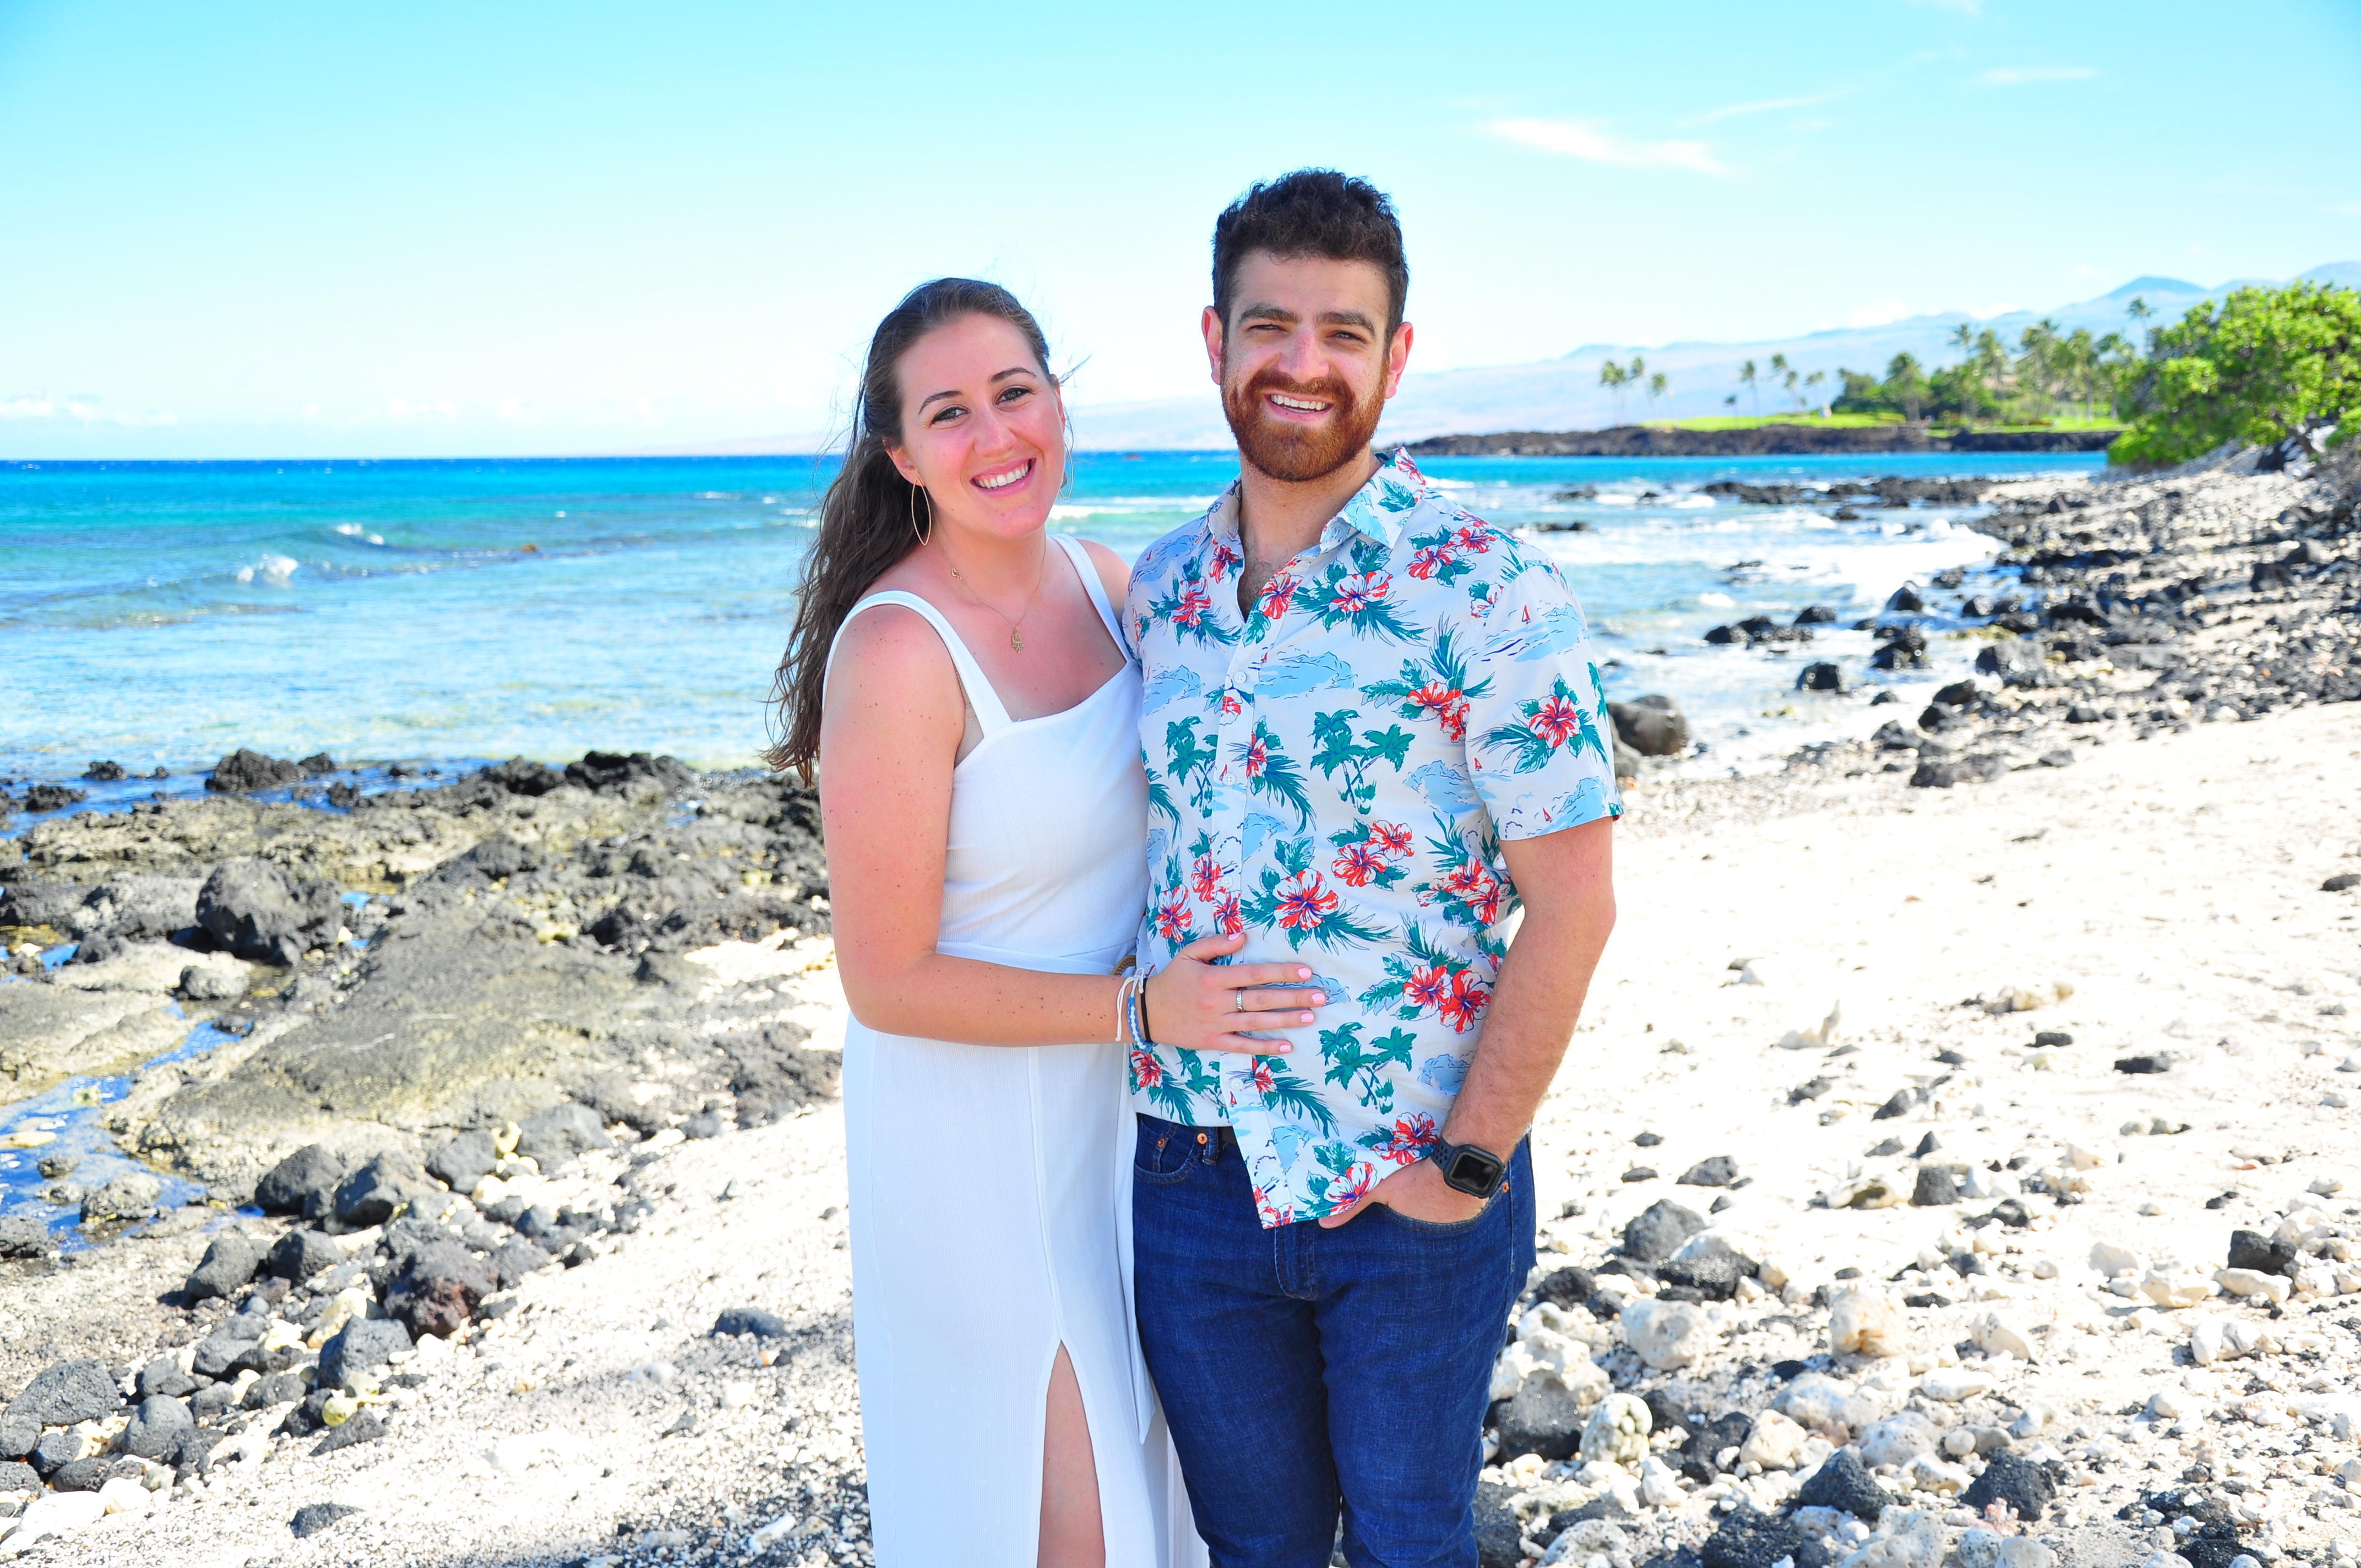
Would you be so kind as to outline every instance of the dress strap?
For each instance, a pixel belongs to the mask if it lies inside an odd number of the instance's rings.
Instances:
[[[938,609],[918,596],[903,590],[884,590],[863,598],[848,611],[829,651],[829,665],[845,630],[861,612],[880,605],[896,605],[915,610],[930,623],[943,641],[984,735],[989,735],[1012,722],[994,686],[946,617]]]
[[[1112,608],[1097,568],[1082,542],[1069,535],[1052,534],[1053,538],[1064,550],[1118,649],[1129,656],[1130,645],[1123,631],[1120,620]]]

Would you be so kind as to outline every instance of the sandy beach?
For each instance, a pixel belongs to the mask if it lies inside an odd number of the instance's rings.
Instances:
[[[2354,954],[2360,868],[2361,705],[2344,700],[2354,570],[2328,519],[2344,484],[2228,472],[2096,492],[2031,487],[1993,515],[2056,604],[2100,603],[2096,620],[2046,615],[2033,653],[1897,731],[1748,779],[1641,778],[1620,835],[1620,922],[1573,1048],[1533,1134],[1544,1251],[1498,1371],[1479,1519],[1486,1563],[1705,1568],[2117,1568],[2168,1551],[2193,1568],[2361,1556],[2360,963]],[[314,1202],[323,1267],[270,1271],[302,1222],[170,1205],[90,1251],[0,1266],[0,1390],[101,1491],[40,1493],[0,1547],[59,1563],[866,1563],[839,1111],[829,1067],[843,1022],[806,795],[762,781],[668,776],[651,764],[634,777],[462,784],[339,817],[229,800],[37,828],[14,889],[176,876],[184,894],[221,852],[254,853],[375,894],[350,917],[370,940],[284,968],[214,954],[255,989],[201,1004],[163,943],[0,988],[45,996],[50,1044],[13,1070],[19,1086],[149,1049],[132,1025],[166,1002],[239,1030],[203,1058],[151,1070],[103,1114],[122,1145],[236,1202],[289,1153],[320,1144],[336,1162]],[[164,1431],[192,1365],[236,1366],[193,1439]],[[2144,561],[2161,583],[2216,585],[2125,619]],[[2135,561],[2095,518],[2136,518],[2151,542]],[[2328,544],[2281,567],[2315,503]],[[492,997],[480,1025],[420,1025]],[[211,1248],[219,1296],[183,1285]],[[405,1321],[365,1359],[358,1326]],[[481,1169],[447,1151],[476,1128]]]

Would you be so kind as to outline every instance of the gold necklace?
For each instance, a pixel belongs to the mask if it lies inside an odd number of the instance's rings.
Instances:
[[[1043,554],[1035,582],[1019,614],[1013,620],[973,590],[953,560],[947,543],[944,548],[946,565],[964,594],[974,602],[990,610],[1009,625],[1009,642],[1012,650],[1021,653],[1026,646],[1021,636],[1021,624],[1027,617],[1038,597],[1046,574],[1047,548],[1044,541]]]

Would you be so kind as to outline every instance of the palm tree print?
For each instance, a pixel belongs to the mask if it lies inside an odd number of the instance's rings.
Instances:
[[[1409,1068],[1416,1037],[1398,1026],[1382,1037],[1365,1045],[1359,1038],[1365,1025],[1357,1019],[1320,1033],[1319,1040],[1327,1067],[1325,1080],[1357,1093],[1361,1105],[1385,1115],[1392,1110],[1394,1088],[1388,1068]]]
[[[1371,763],[1387,762],[1399,773],[1413,738],[1398,726],[1363,730],[1358,743],[1354,738],[1352,720],[1358,717],[1357,710],[1348,709],[1314,715],[1313,733],[1317,747],[1311,763],[1332,782],[1342,770],[1345,779],[1339,798],[1357,811],[1367,811],[1377,795],[1377,785],[1367,778]]]

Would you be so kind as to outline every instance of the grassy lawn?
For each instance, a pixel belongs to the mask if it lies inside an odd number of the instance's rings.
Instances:
[[[1795,412],[1755,416],[1709,416],[1672,421],[1650,421],[1642,422],[1655,428],[1711,432],[1762,428],[1772,424],[1814,428],[1868,428],[1904,423],[1902,416],[1894,413],[1848,413],[1823,415],[1817,412]],[[2092,431],[2122,429],[2124,423],[2120,420],[2062,417],[2039,423],[1980,424],[1971,428],[1982,432]],[[1940,423],[1932,428],[1945,434],[1960,427]]]

